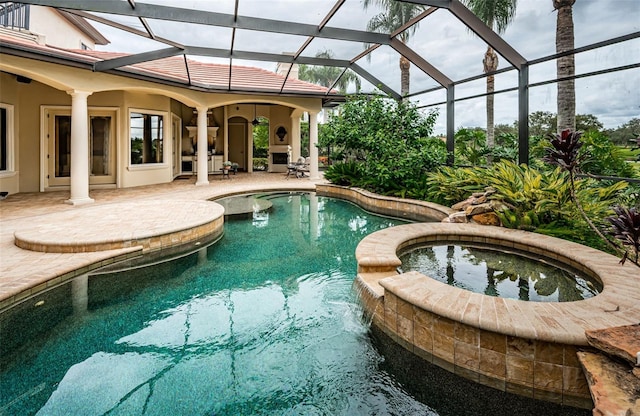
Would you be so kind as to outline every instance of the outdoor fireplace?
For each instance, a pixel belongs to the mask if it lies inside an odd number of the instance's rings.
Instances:
[[[274,165],[287,165],[288,163],[288,155],[285,151],[284,153],[280,152],[273,152],[275,153],[271,153],[272,157],[271,163]]]

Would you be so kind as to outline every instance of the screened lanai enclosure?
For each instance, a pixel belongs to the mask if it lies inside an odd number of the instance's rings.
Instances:
[[[640,6],[637,0],[577,0],[571,9],[574,28],[574,50],[557,53],[556,46],[557,12],[551,0],[517,0],[512,21],[498,35],[458,0],[411,0],[395,2],[404,20],[393,20],[380,0],[302,0],[280,1],[244,0],[188,1],[182,0],[30,0],[21,3],[50,6],[89,20],[111,43],[97,49],[127,53],[96,62],[92,67],[95,72],[128,73],[133,64],[184,55],[184,69],[171,77],[155,74],[136,75],[156,82],[213,92],[246,93],[245,68],[249,66],[275,71],[278,65],[289,64],[284,82],[277,84],[261,84],[250,92],[271,95],[296,95],[291,79],[296,78],[298,65],[333,72],[324,105],[334,105],[344,93],[369,93],[380,92],[396,99],[409,99],[421,108],[439,110],[436,133],[446,138],[449,150],[453,150],[454,131],[459,127],[487,126],[486,95],[494,98],[494,123],[517,124],[520,163],[528,160],[528,114],[538,111],[556,112],[557,83],[570,81],[575,83],[575,113],[596,115],[605,128],[615,128],[640,115]],[[206,83],[193,82],[190,76],[199,70],[194,64],[199,61],[224,64],[229,70],[208,78]],[[557,68],[565,57],[575,58],[575,72],[564,76]],[[482,67],[488,47],[497,53],[497,64],[487,72]],[[487,76],[495,78],[493,92],[487,93]],[[4,12],[12,3],[5,3]]]

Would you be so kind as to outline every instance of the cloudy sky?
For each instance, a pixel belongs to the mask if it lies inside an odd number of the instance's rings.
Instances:
[[[486,45],[450,13],[441,9],[422,20],[408,45],[452,80],[460,80],[480,74]],[[640,67],[628,70],[576,80],[576,109],[578,114],[594,114],[608,128],[615,128],[640,115]],[[640,0],[577,0],[573,8],[576,48],[640,31]],[[518,0],[516,17],[503,35],[506,41],[526,59],[531,60],[555,53],[555,37],[556,17],[551,0]],[[335,0],[240,0],[238,15],[318,24],[335,4]],[[226,48],[231,44],[231,29],[148,20],[155,34],[187,45]],[[576,74],[583,74],[608,68],[640,63],[640,38],[576,55]],[[238,30],[235,39],[235,50],[279,53],[296,51],[306,41],[305,37]],[[399,56],[392,48],[382,46],[372,53],[370,59],[360,59],[358,64],[398,92],[400,84]],[[347,0],[327,26],[364,30],[371,17],[381,11],[376,7],[362,10],[362,0]],[[106,26],[95,24],[112,43],[103,49],[134,53],[163,48],[167,45],[146,40]],[[485,126],[485,97],[460,101],[456,104],[455,123],[457,127]],[[318,51],[329,50],[335,58],[351,60],[365,49],[361,43],[316,39],[304,51],[304,56],[314,56]],[[235,0],[137,0],[143,2],[233,14]],[[551,84],[530,88],[530,111],[556,111],[556,85]],[[495,123],[513,123],[517,118],[517,93],[511,92],[496,96]],[[554,61],[530,67],[530,82],[535,83],[556,78]],[[411,74],[411,93],[420,92],[439,85],[429,77],[413,66]],[[456,86],[456,98],[484,93],[486,86],[484,79]],[[517,71],[510,71],[496,77],[496,90],[517,87]],[[419,106],[445,101],[444,89],[414,97]],[[275,63],[233,60],[234,65],[248,65],[275,70]],[[140,29],[142,25],[134,19],[119,16],[115,21]],[[436,128],[437,133],[444,133],[444,109],[440,107],[440,115]],[[506,68],[511,65],[501,57],[499,68]],[[364,81],[364,91],[372,90],[373,86]],[[207,59],[211,61],[228,64],[227,60]],[[203,59],[190,55],[189,59]]]

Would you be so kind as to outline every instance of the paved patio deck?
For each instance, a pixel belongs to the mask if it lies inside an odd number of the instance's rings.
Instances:
[[[21,236],[26,241],[45,241],[48,245],[69,246],[121,239],[123,231],[146,232],[146,237],[166,233],[167,220],[172,221],[179,228],[190,226],[206,219],[207,214],[194,212],[192,216],[184,210],[199,206],[201,201],[230,194],[267,190],[315,190],[316,183],[324,183],[324,180],[313,181],[307,178],[288,178],[282,173],[261,173],[239,173],[226,180],[212,174],[209,186],[195,186],[195,177],[175,180],[171,183],[123,189],[110,189],[92,190],[89,195],[96,201],[92,204],[79,206],[65,204],[69,191],[38,193],[22,193],[11,195],[0,202],[0,310],[49,286],[57,285],[63,280],[85,272],[88,268],[117,256],[123,257],[140,252],[141,247],[127,247],[98,251],[73,253],[36,251],[23,249],[15,245],[15,235]],[[150,207],[154,201],[162,202],[162,209],[146,209],[144,217],[140,215],[141,207]],[[31,248],[38,248],[36,242]]]

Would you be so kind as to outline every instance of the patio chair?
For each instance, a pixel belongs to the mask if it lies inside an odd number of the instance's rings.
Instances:
[[[301,178],[307,176],[308,176],[309,171],[310,159],[308,156],[307,158],[299,157],[296,163],[296,177]]]

